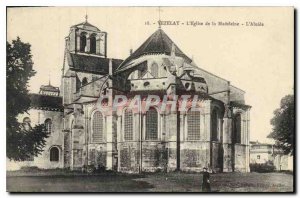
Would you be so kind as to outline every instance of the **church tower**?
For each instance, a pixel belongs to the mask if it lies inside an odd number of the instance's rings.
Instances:
[[[89,23],[86,15],[86,18],[84,22],[71,26],[69,33],[65,38],[65,44],[64,61],[62,71],[62,85],[61,87],[63,99],[64,104],[68,104],[72,103],[75,99],[77,97],[75,93],[80,92],[80,88],[85,85],[97,78],[99,78],[104,74],[108,73],[108,66],[103,64],[103,60],[107,60],[107,33],[101,30],[97,27]]]
[[[106,58],[107,56],[107,33],[102,31],[88,22],[87,19],[87,15],[86,18],[85,22],[80,23],[76,25],[71,26],[69,34],[65,39],[66,41],[66,46],[67,50],[71,53],[76,53],[94,55]]]

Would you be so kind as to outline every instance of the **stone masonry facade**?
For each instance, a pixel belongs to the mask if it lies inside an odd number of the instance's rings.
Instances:
[[[184,171],[199,172],[206,166],[213,172],[230,172],[234,171],[249,172],[249,160],[250,106],[245,104],[244,91],[232,85],[226,80],[202,69],[195,64],[192,59],[186,56],[161,28],[157,29],[138,49],[134,51],[124,60],[111,58],[107,58],[107,34],[86,21],[71,27],[68,35],[65,39],[65,50],[60,90],[50,85],[41,87],[42,91],[32,103],[31,115],[20,115],[21,122],[26,117],[30,118],[32,123],[45,123],[47,118],[51,118],[51,125],[47,122],[47,126],[51,128],[50,136],[43,154],[24,164],[33,165],[44,168],[69,168],[73,170],[81,170],[87,166],[130,173],[180,170]],[[160,111],[159,106],[153,106],[147,111],[134,111],[127,103],[116,111],[102,112],[97,107],[99,97],[108,97],[103,102],[109,104],[116,95],[125,95],[129,101],[134,100],[137,95],[141,97],[141,106],[145,105],[145,99],[149,94],[154,94],[160,97],[177,95],[179,97],[186,95],[196,96],[200,111],[192,112],[189,107],[182,111]],[[44,97],[48,101],[52,101],[52,106],[38,101]],[[172,103],[172,97],[168,97],[167,102]]]

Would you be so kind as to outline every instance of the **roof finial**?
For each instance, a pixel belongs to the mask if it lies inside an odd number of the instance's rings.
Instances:
[[[51,85],[51,79],[50,81],[51,77],[50,79],[50,73],[49,75],[49,85]]]
[[[85,17],[85,21],[87,24],[88,19],[87,8],[85,8],[85,12],[86,12]]]
[[[162,10],[160,6],[158,8],[159,20],[158,21],[159,29],[161,29],[161,14]]]
[[[85,18],[85,22],[89,21],[88,20],[88,16],[86,12]]]

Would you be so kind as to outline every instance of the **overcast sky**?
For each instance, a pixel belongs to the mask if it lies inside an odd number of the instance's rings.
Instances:
[[[273,111],[278,107],[282,97],[293,92],[294,80],[294,71],[293,8],[218,8],[182,8],[162,7],[161,20],[180,21],[181,24],[187,21],[214,22],[234,22],[243,23],[243,26],[189,26],[185,25],[173,26],[163,26],[162,28],[184,53],[193,58],[196,64],[200,67],[230,81],[234,85],[246,91],[246,103],[252,106],[251,112],[250,139],[264,141],[271,130],[270,120],[273,116]],[[151,25],[145,25],[146,21],[153,23],[158,21],[158,8],[154,7],[150,8],[127,8],[109,7],[105,8],[97,7],[82,7],[40,8],[9,8],[7,15],[7,38],[9,42],[19,36],[23,42],[29,42],[32,46],[34,68],[38,73],[30,80],[30,90],[37,93],[41,84],[48,84],[50,75],[52,85],[60,87],[61,71],[63,62],[64,44],[64,38],[68,34],[70,26],[84,21],[85,14],[88,13],[88,21],[102,30],[108,32],[108,57],[125,59],[129,54],[130,48],[136,49],[158,28],[157,24]],[[264,23],[264,27],[250,27],[245,24],[252,21]]]

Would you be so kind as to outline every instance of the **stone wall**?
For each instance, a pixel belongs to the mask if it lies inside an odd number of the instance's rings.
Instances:
[[[247,166],[246,161],[246,149],[245,145],[237,144],[235,144],[235,152],[234,159],[235,157],[234,166],[234,171],[237,172],[245,172],[247,171],[247,167],[245,167],[250,165],[248,164]]]
[[[140,157],[139,143],[137,142],[122,142],[124,143],[119,143],[119,171],[124,172],[137,172],[139,171]]]
[[[107,165],[106,160],[107,156],[106,145],[105,143],[97,144],[89,144],[88,153],[88,163],[89,165],[93,165],[97,168],[105,168]]]
[[[63,153],[64,159],[64,167],[66,168],[70,168],[71,164],[71,160],[72,150],[71,144],[72,138],[71,133],[70,131],[66,131],[65,133],[64,131],[64,155]]]
[[[63,168],[63,159],[64,161],[63,152],[63,144],[64,136],[62,132],[62,122],[63,112],[57,111],[53,111],[38,109],[29,109],[28,113],[20,114],[17,118],[20,123],[22,123],[25,117],[29,117],[31,121],[31,126],[33,127],[38,124],[44,124],[46,119],[52,119],[52,130],[49,136],[46,140],[46,146],[42,149],[44,150],[40,155],[33,157],[33,161],[17,162],[13,161],[9,161],[7,170],[20,168],[23,166],[36,166],[40,168],[50,169],[57,168]],[[59,149],[59,161],[50,161],[50,150],[53,146]]]
[[[231,85],[230,88],[230,101],[234,101],[239,103],[241,104],[245,104],[245,101],[244,96],[245,92],[242,90],[238,88]]]
[[[223,166],[223,157],[224,153],[222,144],[220,143],[215,142],[211,142],[211,168],[213,172],[222,172]]]
[[[166,170],[168,161],[168,149],[166,148],[166,144],[163,142],[144,142],[142,145],[142,167],[143,171],[150,172],[152,172],[160,170]]]
[[[202,171],[204,167],[208,167],[210,163],[210,155],[209,157],[210,149],[210,143],[205,141],[196,141],[192,142],[182,142],[181,144],[180,157],[181,161],[180,162],[180,166],[181,170],[186,171],[194,171],[198,172]]]

